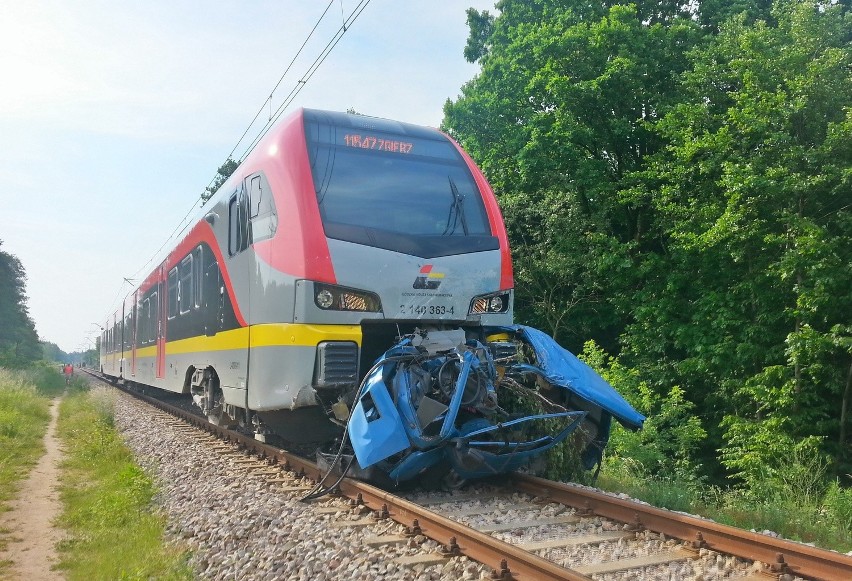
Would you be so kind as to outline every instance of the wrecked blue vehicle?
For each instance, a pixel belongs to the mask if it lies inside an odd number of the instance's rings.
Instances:
[[[381,485],[392,486],[438,474],[445,485],[455,486],[471,479],[503,474],[524,468],[575,432],[582,464],[588,470],[600,463],[613,418],[629,429],[640,429],[645,418],[631,407],[602,377],[544,333],[533,328],[519,325],[491,329],[485,342],[467,338],[463,330],[418,330],[402,338],[376,361],[353,396],[344,438],[336,448],[319,452],[320,464]],[[542,413],[523,415],[507,411],[505,403],[525,399],[536,402]]]

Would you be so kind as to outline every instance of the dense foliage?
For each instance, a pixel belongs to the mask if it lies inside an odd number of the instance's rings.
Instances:
[[[678,2],[588,3],[571,0],[500,0],[498,15],[468,10],[470,35],[465,57],[481,64],[481,73],[464,86],[458,100],[446,102],[444,126],[476,159],[497,191],[509,230],[515,264],[518,320],[548,330],[569,348],[580,351],[651,419],[643,433],[615,437],[615,450],[630,455],[641,474],[737,484],[756,496],[790,476],[791,457],[824,458],[827,473],[842,476],[852,471],[852,320],[852,14],[849,1],[759,0]]]
[[[0,366],[9,367],[20,367],[42,358],[42,349],[32,320],[27,309],[25,289],[26,276],[25,271],[17,257],[0,249]]]

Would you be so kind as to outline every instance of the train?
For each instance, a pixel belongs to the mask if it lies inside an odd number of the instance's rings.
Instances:
[[[458,481],[520,469],[575,432],[580,454],[588,468],[600,462],[613,418],[633,430],[645,420],[604,380],[545,333],[514,323],[514,281],[508,236],[496,198],[483,173],[456,141],[437,129],[357,114],[299,109],[269,131],[192,220],[185,231],[104,323],[99,343],[100,371],[115,382],[189,394],[212,424],[237,424],[254,432],[256,438],[317,447],[318,458],[333,467],[340,463],[358,477],[397,485],[436,470]],[[539,403],[538,412],[524,415],[509,409],[502,402],[526,397]]]

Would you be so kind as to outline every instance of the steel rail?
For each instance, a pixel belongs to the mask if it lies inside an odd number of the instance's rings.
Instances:
[[[530,494],[591,511],[600,516],[627,523],[637,524],[647,529],[686,541],[692,541],[696,548],[705,547],[722,553],[765,563],[772,573],[791,573],[810,579],[829,581],[852,580],[852,556],[748,531],[683,514],[661,509],[568,484],[560,483],[522,474],[512,474],[511,481],[514,488]]]
[[[359,498],[370,507],[381,506],[381,510],[394,520],[404,524],[445,545],[451,554],[463,554],[492,568],[496,574],[495,579],[503,579],[555,581],[561,580],[578,581],[591,581],[591,578],[556,564],[518,547],[500,540],[433,512],[407,500],[362,482],[347,478],[340,484],[340,489],[346,496]]]
[[[463,555],[493,568],[493,579],[525,581],[593,581],[589,577],[556,564],[518,547],[495,538],[438,514],[405,499],[358,480],[344,478],[335,491],[375,511],[380,518],[388,518],[407,526],[413,534],[422,534],[444,545],[447,555]],[[315,463],[240,433],[208,423],[204,418],[137,392],[126,392],[167,413],[177,416],[200,429],[215,434],[249,452],[270,460],[300,475],[319,481],[325,474]]]
[[[639,526],[692,544],[694,548],[704,547],[722,553],[767,564],[767,572],[777,574],[788,573],[820,581],[844,581],[852,579],[852,557],[843,554],[748,531],[687,515],[658,508],[569,484],[561,483],[515,472],[510,478],[513,489],[570,506],[610,519]],[[382,517],[388,517],[444,545],[450,554],[463,554],[492,568],[495,579],[588,581],[592,578],[566,568],[440,515],[403,498],[358,480],[345,478],[335,490],[375,511]],[[256,454],[300,475],[319,481],[325,474],[315,463],[227,428],[210,424],[206,419],[137,392],[128,392],[150,404],[237,445],[244,450]]]

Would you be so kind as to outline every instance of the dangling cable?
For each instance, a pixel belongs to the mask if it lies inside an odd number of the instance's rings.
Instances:
[[[407,360],[416,358],[419,354],[407,354],[383,358],[376,362],[365,375],[359,386],[353,401],[353,406],[347,419],[343,437],[340,445],[334,459],[329,465],[329,469],[323,477],[300,501],[306,501],[315,499],[327,494],[340,484],[343,479],[350,468],[355,458],[354,452],[347,465],[336,482],[330,487],[323,488],[324,483],[332,473],[343,454],[344,449],[349,437],[349,424],[351,420],[355,405],[360,398],[368,378],[381,366],[385,363],[390,362]]]

